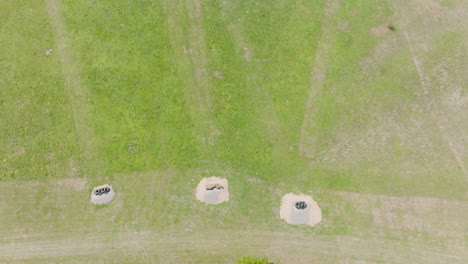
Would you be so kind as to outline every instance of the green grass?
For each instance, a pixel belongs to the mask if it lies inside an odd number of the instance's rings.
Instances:
[[[105,161],[107,174],[126,172],[154,170],[161,168],[184,168],[197,167],[197,156],[199,145],[195,141],[191,129],[193,125],[184,100],[182,83],[177,74],[178,69],[174,66],[173,53],[170,47],[164,13],[159,2],[143,1],[136,3],[126,2],[116,3],[109,1],[96,2],[92,1],[67,3],[65,10],[70,32],[76,32],[70,36],[76,56],[79,61],[83,84],[87,86],[91,94],[90,101],[98,144],[99,153]]]
[[[211,70],[220,70],[226,78],[219,80],[214,77],[214,95],[218,103],[214,110],[217,123],[224,127],[219,146],[222,160],[228,160],[231,166],[246,169],[246,173],[275,182],[282,181],[285,175],[291,176],[301,173],[304,168],[304,161],[297,153],[297,144],[305,103],[309,89],[310,75],[320,22],[321,4],[311,1],[302,1],[292,4],[287,1],[281,1],[273,5],[263,4],[256,1],[234,1],[226,11],[219,2],[208,2],[204,12],[209,15],[205,17],[207,44],[212,55]],[[245,47],[235,47],[236,37],[245,39]],[[252,50],[251,61],[245,59],[244,48]],[[240,31],[237,36],[231,31]],[[288,21],[292,16],[296,20]],[[297,8],[301,5],[305,10]]]
[[[268,264],[270,263],[267,258],[263,258],[249,257],[243,257],[237,260],[237,264]]]
[[[70,106],[64,88],[64,80],[59,59],[56,53],[55,44],[44,3],[37,1],[1,1],[0,6],[0,12],[2,19],[0,30],[0,44],[3,48],[0,57],[0,181],[9,180],[22,180],[33,179],[40,180],[67,177],[76,177],[74,170],[80,166],[81,158],[77,147],[73,119]],[[53,56],[46,56],[45,51],[50,48],[54,49]]]
[[[463,147],[463,132],[466,127],[457,105],[445,99],[455,83],[460,88],[458,100],[466,95],[462,73],[463,31],[458,28],[430,39],[426,50],[415,45],[424,72],[428,74],[428,95],[422,95],[424,90],[403,32],[415,37],[429,33],[417,27],[426,13],[418,14],[407,26],[386,1],[341,1],[334,13],[328,14],[330,2],[316,0],[168,1],[50,0],[62,5],[62,18],[72,64],[78,69],[79,84],[86,88],[86,105],[90,110],[75,113],[93,133],[90,140],[75,130],[72,100],[78,98],[67,93],[65,78],[55,38],[57,30],[50,22],[46,6],[42,1],[1,1],[0,44],[5,52],[0,52],[0,227],[0,262],[49,263],[233,263],[242,256],[265,256],[286,263],[298,263],[302,255],[319,264],[356,261],[404,263],[462,263],[456,257],[464,256],[456,245],[463,243],[461,219],[465,218],[466,191],[464,175],[446,139],[453,139]],[[311,194],[318,202],[323,212],[323,222],[313,228],[287,225],[278,217],[279,200],[287,192]],[[221,175],[229,180],[230,201],[216,206],[206,206],[194,199],[194,189],[200,178]],[[111,183],[117,193],[111,204],[99,206],[89,204],[89,194],[95,184]],[[311,71],[321,63],[315,59],[318,54],[327,61],[323,74],[323,87],[313,93],[311,110],[306,110],[311,89]],[[428,109],[427,98],[434,98],[440,116],[450,116],[449,121],[458,124],[447,136]],[[391,21],[397,29],[378,36],[372,35],[371,28]],[[67,185],[63,178],[86,178],[85,188]],[[82,156],[89,151],[86,140],[91,142],[98,161]],[[448,83],[445,87],[436,71],[448,71]],[[12,242],[19,244],[21,256],[11,253]],[[299,151],[302,141],[313,142],[305,152]],[[408,205],[388,196],[408,196]],[[401,4],[409,12],[423,12],[413,6]],[[312,118],[314,126],[304,126],[304,118]],[[455,9],[458,1],[442,1]],[[51,57],[44,54],[47,48],[55,49]],[[326,23],[333,26],[331,31],[323,30]],[[439,62],[445,55],[451,64]],[[436,212],[447,213],[446,219]]]
[[[370,28],[387,22],[391,14],[388,6],[384,3],[369,5],[363,1],[359,1],[354,4],[345,4],[339,11],[340,20],[349,22],[350,33],[337,30],[337,38],[333,44],[333,52],[324,89],[314,101],[318,110],[314,118],[316,126],[312,131],[317,143],[315,152],[322,153],[316,156],[314,163],[332,170],[345,172],[349,178],[356,191],[403,195],[409,193],[417,195],[433,195],[437,193],[443,197],[463,197],[464,193],[463,188],[452,189],[460,179],[452,176],[460,173],[447,147],[429,113],[423,110],[426,98],[421,97],[422,90],[418,75],[407,47],[400,47],[387,54],[384,62],[365,62],[364,60],[381,39],[370,34]],[[424,134],[413,133],[415,119],[422,123]],[[364,66],[373,69],[370,73],[363,73]],[[361,13],[380,15],[362,18]],[[382,178],[386,179],[388,185],[382,185]],[[352,10],[360,10],[356,15]],[[389,31],[390,35],[396,33]]]

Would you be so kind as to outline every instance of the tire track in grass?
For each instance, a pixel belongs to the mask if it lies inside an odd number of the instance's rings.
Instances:
[[[163,4],[167,18],[167,24],[170,34],[170,40],[173,47],[175,60],[183,83],[185,87],[185,96],[197,133],[197,137],[204,147],[207,156],[210,145],[214,144],[214,138],[219,132],[212,120],[212,99],[210,95],[210,87],[209,76],[207,72],[208,64],[208,58],[205,50],[206,44],[204,37],[203,20],[200,1],[196,0],[192,1],[182,1],[164,0]],[[186,24],[187,28],[183,28]]]
[[[310,81],[310,86],[309,97],[307,101],[300,133],[299,151],[308,157],[312,157],[314,153],[313,149],[315,144],[313,135],[311,135],[310,130],[316,126],[313,119],[314,113],[318,110],[315,106],[314,102],[324,86],[326,81],[327,69],[329,61],[329,58],[335,37],[335,31],[336,22],[334,18],[340,4],[340,0],[334,0],[332,1],[327,1],[327,4],[322,22],[322,31],[315,56]]]
[[[468,176],[468,173],[465,166],[464,161],[465,156],[463,148],[463,144],[458,144],[457,139],[453,137],[453,133],[463,133],[460,131],[450,131],[450,129],[454,127],[445,118],[441,117],[436,107],[436,103],[433,96],[430,95],[430,79],[424,71],[421,59],[417,53],[417,45],[408,32],[408,29],[403,29],[409,25],[410,18],[404,13],[405,11],[400,8],[405,8],[405,4],[400,4],[389,0],[389,3],[396,15],[404,20],[402,33],[403,33],[404,40],[410,51],[412,61],[416,70],[422,91],[421,95],[423,99],[425,106],[429,113],[432,120],[433,120],[442,139],[447,145],[451,153],[465,177]],[[427,47],[427,43],[418,43],[426,45]]]
[[[80,76],[77,65],[72,55],[67,37],[66,26],[61,16],[62,8],[60,0],[46,0],[46,7],[53,30],[55,38],[55,43],[57,47],[60,58],[63,73],[65,81],[65,87],[69,100],[74,120],[76,134],[78,139],[85,163],[85,173],[92,174],[101,174],[103,167],[95,148],[94,143],[95,133],[91,123],[90,110],[87,104],[87,100],[89,92],[85,86],[81,83]]]

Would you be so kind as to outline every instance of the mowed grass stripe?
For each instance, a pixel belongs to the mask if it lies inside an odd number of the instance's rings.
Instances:
[[[275,108],[268,90],[262,82],[260,75],[261,74],[260,65],[263,60],[256,55],[244,33],[245,29],[241,19],[235,19],[241,16],[241,10],[236,2],[237,1],[222,1],[220,2],[222,14],[219,16],[229,22],[227,28],[231,35],[231,38],[236,50],[236,55],[243,59],[243,65],[247,79],[247,84],[252,92],[252,96],[258,98],[258,107],[260,110],[261,121],[264,125],[269,140],[275,144],[281,144],[280,123]]]
[[[60,0],[46,0],[46,5],[52,26],[59,55],[61,59],[62,69],[65,81],[65,86],[72,110],[75,126],[76,133],[79,141],[85,162],[85,176],[94,176],[102,174],[103,165],[94,145],[95,135],[91,120],[90,111],[88,106],[89,94],[87,87],[82,84],[80,74],[70,49],[70,43],[68,39],[66,26],[62,18],[62,8]]]
[[[309,157],[313,156],[317,154],[313,146],[317,144],[316,139],[310,132],[316,125],[314,119],[314,115],[318,110],[316,105],[314,102],[319,98],[317,98],[326,82],[327,76],[327,70],[329,67],[330,61],[330,57],[333,56],[332,50],[336,41],[337,15],[337,11],[340,4],[340,0],[331,0],[333,1],[328,1],[322,18],[320,40],[314,57],[313,68],[311,72],[310,85],[310,89],[307,102],[304,113],[304,118],[301,127],[300,132],[299,151]]]
[[[162,168],[178,168],[182,169],[199,166],[201,144],[195,139],[194,124],[190,106],[184,98],[184,79],[180,77],[175,55],[171,44],[164,7],[159,1],[118,2],[112,3],[105,1],[72,1],[65,4],[65,19],[70,30],[75,53],[79,56],[82,81],[90,91],[90,102],[98,149],[100,157],[106,163],[106,175],[137,171],[152,171]]]
[[[222,78],[213,76],[214,119],[223,132],[218,138],[216,154],[225,164],[249,175],[277,181],[281,175],[296,175],[304,171],[303,158],[297,155],[297,123],[297,113],[303,113],[303,108],[296,106],[305,102],[302,93],[308,93],[309,73],[301,74],[305,61],[308,66],[312,61],[307,59],[314,51],[315,45],[314,33],[318,30],[320,18],[313,16],[321,12],[321,5],[316,6],[309,1],[298,1],[291,4],[287,1],[280,1],[277,6],[255,1],[235,1],[230,3],[222,2],[203,2],[206,39],[209,51],[211,72],[221,72]]]
[[[228,28],[229,20],[223,16],[223,9],[220,2],[203,2],[204,24],[208,54],[210,59],[209,70],[214,88],[212,92],[213,99],[213,119],[220,132],[214,146],[214,154],[217,158],[221,167],[233,169],[243,175],[248,175],[256,177],[275,178],[275,167],[272,157],[272,143],[268,138],[268,134],[261,120],[262,115],[259,101],[265,99],[259,97],[255,87],[249,83],[249,73],[244,56],[239,56],[237,47]],[[223,78],[216,77],[213,72],[219,72]]]
[[[167,22],[168,36],[171,42],[175,62],[177,66],[179,77],[184,87],[184,97],[187,103],[191,117],[194,122],[194,133],[201,146],[204,164],[215,159],[212,152],[212,145],[214,144],[216,135],[221,132],[217,130],[212,118],[213,111],[211,90],[213,89],[208,67],[209,59],[206,50],[205,32],[203,26],[203,14],[200,1],[170,1],[163,1]]]
[[[275,1],[274,5],[266,1],[249,1],[234,1],[237,9],[236,16],[232,16],[231,21],[238,19],[244,28],[244,35],[247,43],[251,44],[252,57],[258,59],[257,69],[255,74],[271,99],[280,124],[282,139],[288,146],[288,153],[299,155],[300,128],[303,122],[304,111],[310,87],[310,73],[313,63],[313,59],[317,50],[324,12],[325,5],[323,1],[298,0],[294,1]],[[293,160],[298,158],[294,156]]]
[[[225,26],[220,31],[230,32],[223,38],[230,38],[232,47],[218,38],[214,38],[212,52],[218,55],[222,49],[232,48],[231,54],[235,54],[237,64],[233,64],[234,60],[227,56],[222,60],[221,67],[228,65],[237,65],[230,68],[234,69],[239,68],[242,75],[236,78],[236,82],[229,78],[229,74],[225,74],[226,78],[217,82],[232,82],[249,94],[247,104],[252,109],[249,115],[257,120],[250,125],[249,129],[255,128],[261,135],[263,148],[262,159],[260,164],[272,161],[262,173],[273,180],[285,177],[284,181],[305,180],[305,175],[309,175],[306,160],[298,151],[299,133],[310,83],[310,71],[318,40],[317,35],[320,31],[323,7],[323,3],[319,1],[300,1],[276,1],[274,5],[267,2],[251,1],[226,1],[217,3],[217,9],[210,8],[212,14],[221,13],[217,23],[212,24]]]
[[[21,1],[0,1],[0,16],[2,21],[0,28],[0,45],[3,49],[0,53],[0,181],[62,178],[71,177],[77,177],[81,170],[82,164],[79,148],[76,142],[76,137],[70,105],[64,87],[63,76],[54,41],[53,31],[46,10],[45,3],[40,1],[19,0]]]
[[[244,72],[246,86],[250,92],[252,98],[255,98],[255,103],[261,130],[265,137],[272,146],[272,159],[282,164],[280,167],[288,168],[288,173],[292,172],[289,168],[296,168],[301,167],[296,160],[295,156],[290,154],[295,152],[294,146],[289,145],[288,133],[284,133],[278,114],[277,109],[270,93],[270,88],[268,82],[265,82],[265,77],[273,73],[264,70],[264,64],[269,62],[272,58],[261,58],[256,52],[254,46],[248,38],[242,17],[243,13],[239,3],[236,1],[222,1],[218,3],[221,7],[221,12],[220,19],[226,20],[226,26],[236,50],[235,55],[239,58],[239,62]],[[304,47],[311,50],[314,47]],[[292,87],[284,87],[284,89],[289,89]]]

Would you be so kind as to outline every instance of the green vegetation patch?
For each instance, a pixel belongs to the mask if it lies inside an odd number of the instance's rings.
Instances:
[[[192,134],[192,123],[184,97],[182,83],[177,74],[178,69],[174,65],[173,53],[169,40],[165,17],[160,3],[156,1],[121,2],[101,1],[71,1],[66,3],[64,11],[74,52],[78,61],[83,84],[87,86],[91,94],[92,115],[97,138],[97,148],[109,173],[152,170],[159,168],[189,168],[197,165],[198,144]]]
[[[1,1],[0,6],[0,15],[2,22],[0,29],[0,45],[3,49],[0,53],[0,180],[15,180],[72,177],[77,175],[81,164],[81,159],[78,151],[71,108],[64,87],[64,79],[51,27],[43,1],[21,1]]]

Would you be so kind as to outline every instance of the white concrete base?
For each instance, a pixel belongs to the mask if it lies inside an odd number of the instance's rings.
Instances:
[[[210,177],[208,178],[203,178],[198,185],[196,189],[196,199],[207,204],[218,204],[229,200],[228,180],[223,178],[217,177]],[[207,189],[207,188],[213,188],[212,191]],[[218,186],[218,188],[214,188],[212,186]]]
[[[284,195],[281,202],[280,214],[280,218],[285,220],[287,223],[297,225],[306,225],[313,226],[321,222],[322,218],[322,213],[320,208],[317,203],[313,200],[311,196],[301,194],[297,195],[292,193],[287,193],[289,194]],[[296,208],[295,204],[302,201],[308,204],[306,208],[301,210]]]
[[[96,204],[96,205],[109,203],[114,198],[115,194],[115,193],[111,185],[107,184],[99,186],[98,186],[94,188],[91,194],[91,203]]]

